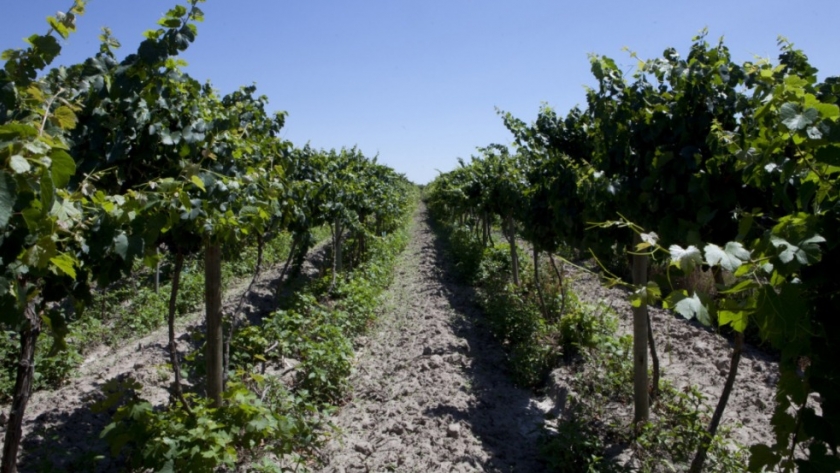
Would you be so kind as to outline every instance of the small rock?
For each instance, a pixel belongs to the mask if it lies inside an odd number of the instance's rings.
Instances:
[[[456,439],[460,437],[460,432],[461,428],[459,424],[450,424],[447,428],[447,437]]]
[[[442,367],[444,365],[444,361],[440,355],[432,355],[430,359],[429,360],[429,367],[435,369]]]
[[[134,364],[133,368],[136,370],[142,369],[145,365],[144,363],[140,362]]]
[[[431,356],[433,353],[432,348],[428,346],[425,346],[423,350],[423,356]]]
[[[355,451],[364,455],[369,456],[372,454],[372,449],[371,445],[367,442],[361,441],[363,442],[359,442],[354,445],[354,449]]]

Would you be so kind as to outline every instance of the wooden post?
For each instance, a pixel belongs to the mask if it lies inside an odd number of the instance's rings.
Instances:
[[[206,347],[207,397],[212,400],[214,407],[221,407],[223,388],[223,339],[221,289],[221,248],[219,244],[207,241],[205,251],[205,296],[206,318]]]
[[[0,467],[0,473],[16,473],[17,456],[22,436],[22,424],[25,411],[31,395],[34,376],[34,364],[36,344],[41,330],[41,320],[31,303],[25,310],[26,326],[20,333],[20,357],[18,363],[16,379],[4,445],[2,463]]]

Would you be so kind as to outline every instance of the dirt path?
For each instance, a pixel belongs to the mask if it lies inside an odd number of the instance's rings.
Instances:
[[[342,430],[323,450],[324,472],[398,471],[403,472],[538,472],[546,470],[538,461],[537,442],[544,415],[552,406],[534,399],[530,391],[515,387],[506,372],[505,354],[478,321],[472,288],[456,283],[440,244],[429,227],[426,210],[422,205],[416,214],[409,245],[397,263],[397,275],[388,293],[382,317],[367,340],[360,340],[355,369],[351,379],[355,398],[339,411],[333,422]]]
[[[381,318],[368,337],[357,340],[358,353],[351,381],[353,397],[332,419],[338,430],[321,452],[322,472],[541,472],[547,469],[539,460],[538,442],[547,413],[556,416],[565,401],[561,395],[571,374],[562,366],[553,372],[544,398],[512,385],[504,351],[482,323],[473,288],[456,281],[441,240],[432,233],[424,205],[415,214],[409,245],[397,261],[395,278],[384,299]],[[110,413],[94,414],[89,407],[101,396],[101,386],[109,380],[132,376],[144,384],[144,397],[157,404],[166,403],[171,376],[167,369],[166,328],[115,348],[103,348],[89,355],[76,379],[57,391],[36,393],[25,418],[21,471],[43,471],[49,465],[56,471],[115,471],[120,461],[111,459],[99,434],[110,419]],[[652,310],[665,377],[679,386],[693,384],[715,402],[726,372],[729,351],[726,340],[706,330],[687,323],[662,310]],[[771,438],[767,421],[772,409],[776,365],[751,347],[746,352],[725,419],[734,426],[735,438],[744,445]],[[620,314],[622,330],[629,330],[629,309],[624,292],[603,287],[592,274],[572,271],[573,287],[584,302],[609,304]],[[278,283],[280,267],[265,270],[247,299],[242,311],[252,319],[276,308],[273,289]],[[180,321],[178,331],[182,353],[191,348],[187,330],[201,321],[200,313]],[[315,275],[325,255],[323,248],[310,252],[303,273]],[[233,310],[247,286],[247,279],[228,292],[225,310]]]
[[[440,242],[431,231],[425,209],[422,205],[416,216],[410,242],[397,264],[398,270],[379,323],[368,339],[358,340],[359,350],[352,380],[354,399],[341,409],[333,421],[341,431],[322,452],[323,472],[397,471],[402,472],[534,472],[547,471],[539,460],[538,439],[547,413],[555,417],[566,403],[571,373],[566,365],[553,370],[543,398],[513,385],[508,375],[506,355],[482,324],[473,289],[456,281]],[[727,340],[695,323],[689,323],[664,310],[651,308],[664,378],[679,388],[694,384],[705,396],[710,410],[714,408],[726,377],[731,348]],[[736,385],[724,417],[724,424],[732,429],[733,439],[744,447],[759,442],[773,442],[769,423],[778,375],[774,360],[754,347],[745,347]],[[604,304],[616,310],[620,320],[620,332],[629,333],[631,309],[625,291],[604,287],[594,275],[571,269],[570,280],[581,301],[594,305]],[[632,418],[631,406],[613,405],[619,422]],[[624,445],[610,451],[611,455],[625,456]]]

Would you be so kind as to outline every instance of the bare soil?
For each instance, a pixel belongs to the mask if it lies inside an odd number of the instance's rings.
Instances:
[[[456,281],[441,244],[428,225],[425,208],[416,214],[409,244],[398,262],[395,279],[388,293],[380,322],[358,352],[354,373],[351,378],[355,396],[332,420],[341,431],[323,450],[324,472],[398,471],[403,472],[474,472],[478,471],[537,472],[546,470],[538,459],[537,443],[546,409],[530,391],[516,387],[506,373],[506,354],[483,326],[472,288]]]
[[[482,323],[482,316],[473,289],[457,281],[443,248],[430,229],[424,207],[416,216],[409,245],[398,263],[398,271],[387,298],[380,321],[368,339],[362,340],[351,381],[356,396],[332,420],[340,430],[322,452],[322,472],[539,472],[548,470],[539,458],[538,444],[546,419],[561,418],[570,388],[572,367],[562,365],[553,371],[543,396],[515,386],[507,374],[507,356]],[[671,312],[653,308],[651,312],[664,378],[680,387],[693,383],[707,396],[710,409],[714,408],[723,386],[729,366],[730,343],[722,337],[698,325],[676,318]],[[776,366],[765,354],[746,346],[734,390],[723,423],[733,428],[735,440],[744,445],[773,439],[769,424],[777,375]],[[571,271],[572,286],[583,302],[611,306],[620,315],[620,331],[631,333],[632,315],[625,291],[603,287],[596,276],[582,271]],[[614,416],[632,421],[632,405],[612,405]],[[619,445],[610,452],[625,464],[634,461]]]
[[[337,429],[322,450],[316,472],[547,472],[537,446],[547,418],[559,417],[569,389],[570,368],[561,365],[552,373],[550,383],[541,396],[513,384],[507,372],[507,355],[484,326],[473,288],[457,281],[442,244],[431,229],[423,204],[414,217],[410,242],[397,263],[394,282],[385,295],[381,317],[368,336],[357,340],[358,351],[351,380],[352,398],[331,418]],[[80,375],[57,391],[36,393],[27,412],[20,471],[37,471],[50,462],[57,471],[113,471],[119,468],[118,460],[111,460],[98,434],[110,420],[109,413],[97,414],[90,412],[104,382],[131,375],[144,384],[144,396],[159,405],[168,401],[167,333],[165,329],[115,348],[104,347],[91,354],[80,369]],[[721,392],[728,368],[729,342],[720,336],[656,308],[652,312],[664,377],[679,386],[694,384],[707,394],[711,407]],[[747,346],[724,421],[734,426],[736,440],[746,445],[772,439],[769,425],[777,374],[776,365],[759,351]],[[572,274],[575,291],[583,301],[611,305],[621,317],[621,330],[630,331],[631,315],[625,292],[604,288],[595,276],[580,271]],[[264,271],[245,304],[250,319],[275,309],[275,292],[281,267]],[[191,348],[188,332],[199,323],[200,313],[178,322],[181,353]],[[235,308],[249,280],[228,291],[226,310]],[[304,271],[311,275],[318,272],[324,249],[313,252]],[[631,406],[615,406],[617,414],[632,418]]]
[[[693,385],[705,396],[709,414],[714,411],[729,371],[733,342],[696,322],[688,321],[670,311],[650,306],[649,311],[660,362],[662,379],[681,389]],[[731,439],[745,447],[758,443],[772,445],[774,438],[770,423],[775,405],[775,388],[778,381],[778,364],[767,352],[745,344],[735,382],[720,426],[731,428]],[[572,269],[572,285],[580,300],[593,304],[602,303],[612,307],[620,318],[619,332],[632,335],[632,313],[627,293],[619,288],[605,288],[592,273]],[[568,367],[560,367],[552,373],[551,392],[559,393],[568,386],[570,371]],[[632,406],[612,405],[614,416],[632,420]]]

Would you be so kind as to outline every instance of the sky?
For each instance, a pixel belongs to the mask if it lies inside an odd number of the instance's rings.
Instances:
[[[636,52],[642,59],[658,57],[669,46],[686,55],[693,36],[706,27],[711,44],[723,37],[735,61],[741,62],[759,57],[777,59],[777,36],[785,36],[806,53],[823,78],[840,74],[840,37],[837,28],[840,0],[813,0],[807,3],[775,0],[640,0],[634,1],[502,0],[209,0],[201,5],[206,20],[198,26],[198,38],[182,56],[189,64],[185,71],[201,82],[209,81],[223,94],[251,84],[269,98],[269,108],[290,113],[281,135],[295,144],[327,149],[353,146],[422,185],[457,166],[456,158],[469,159],[480,148],[492,143],[508,144],[513,140],[496,111],[506,111],[527,122],[533,121],[544,102],[563,115],[575,105],[585,105],[585,86],[594,86],[588,54],[611,56],[630,75],[636,63],[623,48]],[[77,20],[78,31],[65,41],[62,55],[53,65],[76,64],[97,53],[100,28],[107,25],[121,42],[120,57],[135,52],[145,30],[156,28],[156,22],[178,0],[90,0],[86,14]],[[24,47],[23,37],[47,31],[45,18],[71,6],[71,0],[7,0],[0,30],[0,50]]]

